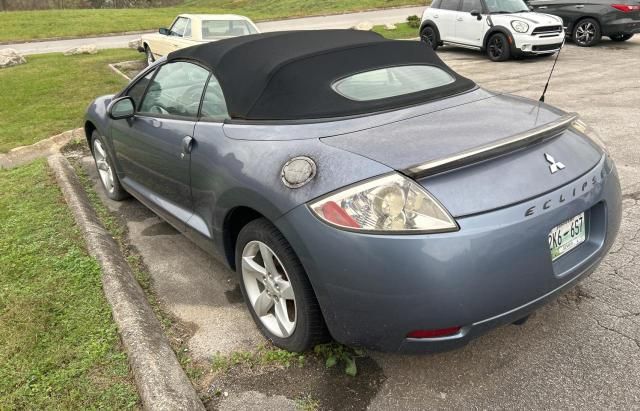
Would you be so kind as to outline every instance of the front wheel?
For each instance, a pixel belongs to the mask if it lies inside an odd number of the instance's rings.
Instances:
[[[154,63],[155,62],[155,58],[149,46],[147,45],[145,45],[144,50],[145,48],[145,52],[147,63],[148,66]]]
[[[628,34],[621,34],[611,35],[610,38],[613,41],[618,42],[622,42],[626,41],[630,39],[635,35],[631,33],[626,33]]]
[[[236,246],[236,267],[239,277],[241,290],[252,317],[262,334],[277,346],[286,350],[296,352],[305,351],[328,339],[328,333],[316,297],[302,265],[290,245],[280,232],[266,219],[260,218],[250,222],[239,233]]]
[[[434,28],[430,26],[426,26],[421,32],[420,35],[421,41],[422,41],[428,45],[435,51],[438,47],[438,37],[436,32]]]
[[[575,44],[581,47],[590,47],[596,44],[600,41],[601,37],[601,31],[599,23],[596,20],[589,18],[582,20],[578,22],[573,31],[572,37]]]
[[[490,59],[495,62],[500,62],[508,60],[511,56],[511,52],[510,45],[507,38],[503,33],[497,33],[491,36],[487,44],[487,54]]]

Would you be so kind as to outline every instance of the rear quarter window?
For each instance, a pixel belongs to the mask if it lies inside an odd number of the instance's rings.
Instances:
[[[460,1],[461,0],[442,0],[439,8],[445,10],[450,10],[457,11],[459,7]]]
[[[383,99],[422,91],[439,87],[452,83],[456,80],[452,75],[438,67],[426,65],[408,65],[378,69],[359,73],[335,81],[332,86],[333,90],[344,97],[356,101],[367,101]]]

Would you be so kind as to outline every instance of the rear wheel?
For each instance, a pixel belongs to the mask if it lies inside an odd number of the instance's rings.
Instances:
[[[302,265],[289,244],[280,232],[266,219],[260,218],[250,222],[239,232],[236,248],[236,266],[244,299],[255,322],[262,334],[280,348],[296,352],[305,351],[328,339],[328,333],[315,295]]]
[[[438,37],[436,32],[434,28],[430,26],[426,26],[421,32],[420,35],[421,41],[425,42],[428,45],[435,51],[438,47]]]
[[[491,61],[499,62],[508,60],[511,56],[511,52],[510,45],[507,38],[503,33],[497,33],[492,35],[488,41],[487,46],[487,54]]]
[[[618,42],[622,42],[626,41],[630,39],[635,35],[631,33],[627,33],[629,34],[621,34],[611,35],[610,38],[613,41]]]
[[[572,37],[575,44],[581,47],[590,47],[596,44],[600,41],[601,37],[601,29],[599,23],[594,19],[588,18],[582,20],[577,23],[573,31]]]
[[[145,48],[145,52],[147,63],[147,65],[150,65],[154,63],[155,62],[155,58],[148,45],[145,45],[144,50]]]
[[[107,147],[102,137],[96,130],[92,134],[92,152],[100,180],[107,196],[111,199],[116,201],[120,201],[128,197],[128,194],[121,185],[112,162],[111,157],[108,152]]]

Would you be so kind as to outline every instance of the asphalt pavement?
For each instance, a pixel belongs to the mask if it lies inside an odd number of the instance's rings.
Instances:
[[[410,7],[406,8],[396,8],[325,16],[321,16],[261,22],[256,24],[260,30],[265,32],[289,30],[332,29],[343,29],[350,28],[361,22],[367,21],[377,25],[404,22],[408,16],[413,15],[421,16],[425,7]],[[140,38],[140,33],[122,35],[90,37],[75,39],[44,41],[12,44],[0,46],[0,48],[10,47],[24,55],[62,52],[70,48],[90,44],[96,45],[98,49],[122,48],[127,46],[129,42]],[[159,26],[163,24],[170,25],[170,21],[158,22]]]
[[[407,356],[378,353],[369,354],[384,373],[384,380],[370,397],[357,403],[343,403],[344,409],[476,409],[489,408],[512,409],[640,409],[640,270],[638,266],[640,247],[640,80],[637,75],[640,64],[640,38],[624,43],[605,42],[594,48],[581,48],[568,44],[562,52],[546,98],[546,102],[568,111],[577,111],[596,129],[607,144],[620,172],[624,198],[622,227],[617,242],[598,270],[571,292],[539,310],[525,325],[498,328],[460,350],[435,355]],[[233,273],[211,258],[134,200],[117,203],[102,199],[127,221],[130,240],[140,253],[153,279],[153,286],[164,307],[178,318],[193,327],[193,336],[187,344],[195,360],[208,361],[217,352],[226,353],[253,348],[262,341],[244,307]],[[459,72],[487,88],[537,99],[541,94],[554,58],[532,58],[495,64],[476,52],[446,47],[439,50],[439,56]],[[248,391],[231,392],[229,398],[243,398]],[[90,171],[93,166],[88,157],[84,162]]]

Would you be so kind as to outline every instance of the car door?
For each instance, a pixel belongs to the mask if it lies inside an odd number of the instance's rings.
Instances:
[[[162,56],[165,56],[171,52],[180,48],[182,39],[190,19],[182,16],[179,16],[174,22],[166,35],[160,35],[162,37],[155,48],[154,52]]]
[[[118,169],[122,176],[121,180],[125,187],[143,202],[178,228],[184,228],[184,224],[190,217],[193,209],[190,182],[190,151],[192,144],[192,137],[204,88],[210,73],[200,66],[192,63],[179,61],[165,64],[150,72],[129,88],[126,94],[132,97],[136,105],[136,112],[133,118],[113,121],[111,133]],[[144,85],[147,81],[143,97],[141,90]]]
[[[440,39],[444,41],[455,41],[455,26],[460,0],[441,0],[440,7],[438,10],[434,11],[433,18],[438,28]]]
[[[486,18],[483,7],[482,0],[462,0],[461,3],[460,10],[457,14],[455,26],[455,37],[457,42],[468,45],[482,47],[485,30]],[[471,11],[482,13],[479,20],[477,16],[471,15]]]
[[[212,73],[203,98],[199,120],[193,133],[195,141],[191,155],[191,180],[194,205],[194,214],[187,224],[185,235],[208,251],[222,250],[222,244],[213,243],[215,247],[211,247],[213,240],[220,237],[214,234],[222,231],[222,221],[218,218],[220,209],[220,193],[227,191],[228,187],[241,172],[243,165],[237,160],[233,151],[233,146],[223,132],[224,121],[229,118],[225,100],[221,87]]]
[[[171,52],[182,48],[189,47],[196,44],[193,40],[193,22],[191,18],[182,17],[186,20],[186,24],[183,31],[181,35],[172,36],[170,44]]]

